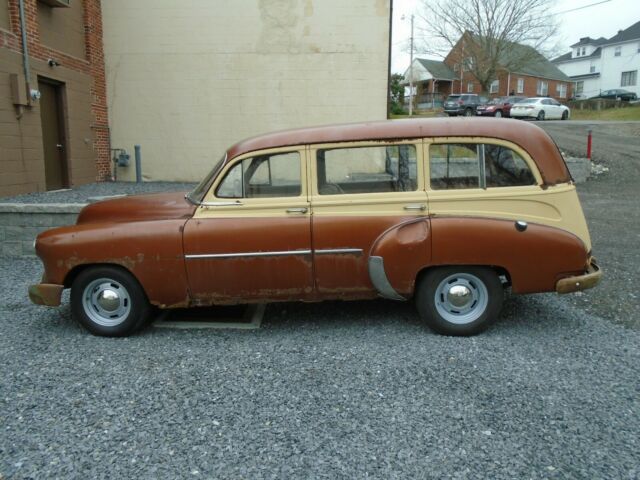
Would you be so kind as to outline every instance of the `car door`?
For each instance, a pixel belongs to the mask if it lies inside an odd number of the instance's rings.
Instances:
[[[346,299],[374,297],[378,295],[399,299],[412,291],[417,270],[427,263],[430,255],[430,243],[426,193],[424,189],[421,142],[362,142],[347,144],[314,145],[310,149],[310,165],[312,169],[310,180],[315,281],[319,299],[341,298]]]
[[[183,234],[186,267],[192,299],[194,304],[237,303],[256,301],[305,299],[313,294],[310,218],[310,209],[306,186],[306,150],[301,148],[267,150],[240,156],[230,161],[220,173],[191,220],[187,222]]]

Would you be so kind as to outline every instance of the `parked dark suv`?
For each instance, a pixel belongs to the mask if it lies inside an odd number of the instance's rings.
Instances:
[[[485,97],[483,97],[476,94],[453,94],[448,96],[444,103],[444,111],[450,116],[462,115],[467,116],[476,116],[476,107],[486,104],[489,100]]]

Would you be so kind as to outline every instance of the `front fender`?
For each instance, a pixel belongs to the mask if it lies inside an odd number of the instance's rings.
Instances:
[[[90,223],[58,228],[46,231],[39,235],[36,242],[36,254],[42,259],[45,269],[45,281],[49,283],[69,286],[68,275],[74,268],[96,264],[119,265],[133,274],[141,284],[152,304],[162,307],[179,306],[187,306],[189,299],[182,244],[182,231],[186,219],[164,220],[117,223]]]

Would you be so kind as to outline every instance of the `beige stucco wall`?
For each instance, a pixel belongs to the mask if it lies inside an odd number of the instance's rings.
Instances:
[[[149,180],[198,180],[231,144],[248,136],[285,128],[340,122],[385,119],[386,111],[390,0],[218,0],[110,0],[103,2],[104,41],[112,147],[122,147],[133,153],[133,144],[142,144],[144,179]],[[134,179],[134,166],[119,170],[119,178]]]

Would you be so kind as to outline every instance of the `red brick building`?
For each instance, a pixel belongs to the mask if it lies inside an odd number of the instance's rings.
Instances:
[[[454,93],[475,93],[492,97],[512,95],[520,95],[529,97],[542,96],[549,96],[561,101],[567,101],[572,95],[572,81],[553,64],[536,51],[530,47],[514,43],[509,53],[516,52],[527,60],[511,70],[499,67],[490,88],[486,92],[472,71],[473,56],[469,52],[474,50],[469,46],[474,37],[470,34],[466,34],[457,43],[442,62],[418,58],[414,60],[411,72],[408,68],[404,75],[404,83],[409,84],[409,78],[412,74],[416,90],[416,106],[438,106],[447,95]]]
[[[110,174],[109,135],[102,37],[101,0],[4,0],[0,5],[0,196],[63,188],[107,178]],[[22,25],[25,25],[26,49],[23,41]]]

